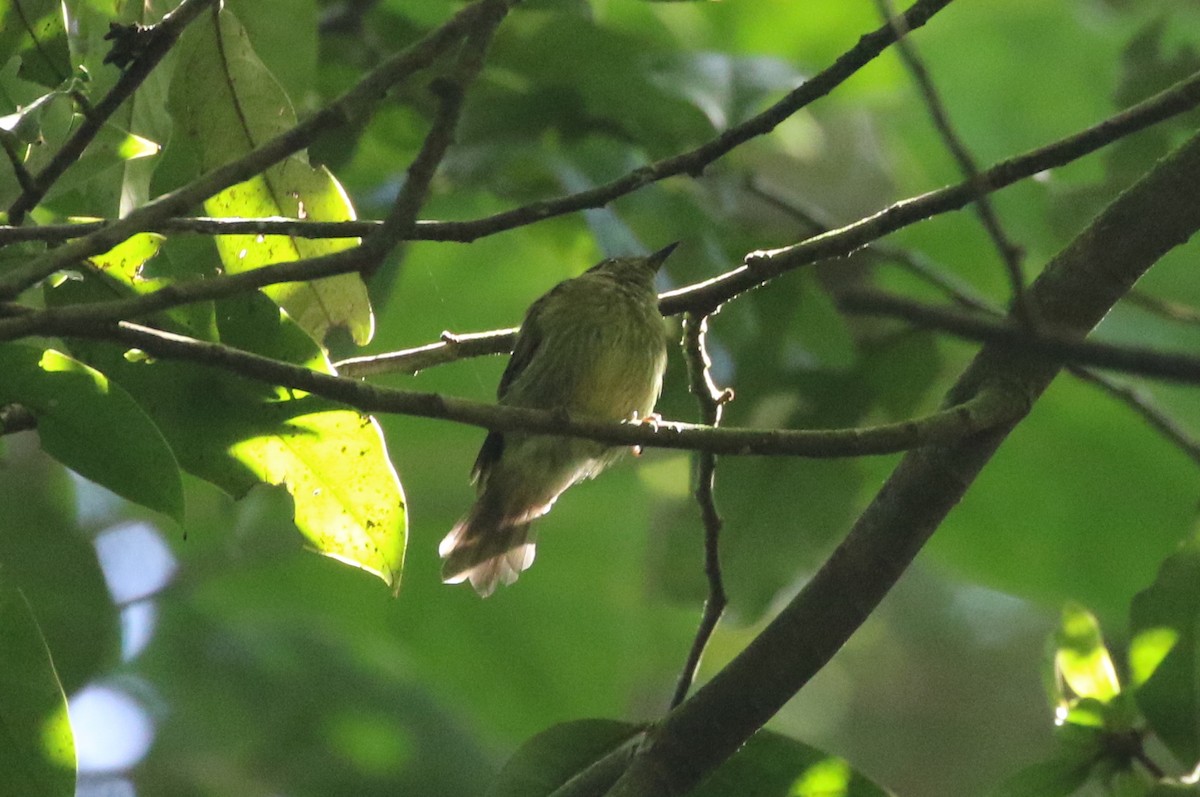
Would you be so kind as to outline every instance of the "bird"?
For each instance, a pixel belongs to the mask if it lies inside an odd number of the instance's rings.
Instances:
[[[579,276],[560,282],[530,305],[516,337],[512,355],[500,379],[497,395],[500,405],[564,412],[572,416],[614,421],[649,420],[661,391],[667,360],[667,334],[654,286],[655,275],[677,245],[677,241],[649,255],[606,258]],[[439,544],[444,584],[468,582],[485,598],[501,583],[509,585],[534,562],[535,542],[530,523],[548,512],[561,494],[578,481],[594,477],[619,458],[627,449],[589,440],[523,432],[489,432],[470,472],[477,500]]]

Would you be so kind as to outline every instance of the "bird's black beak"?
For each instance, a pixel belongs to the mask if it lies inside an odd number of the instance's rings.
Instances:
[[[676,241],[651,254],[647,257],[647,261],[657,270],[665,261],[669,256],[679,245],[681,241]]]

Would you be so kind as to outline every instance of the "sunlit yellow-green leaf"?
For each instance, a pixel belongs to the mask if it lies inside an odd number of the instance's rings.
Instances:
[[[0,578],[0,678],[0,761],[4,764],[0,777],[0,796],[37,795],[44,797],[70,797],[74,794],[76,757],[73,735],[67,715],[66,699],[37,619],[21,591]]]
[[[374,573],[394,588],[398,588],[406,543],[406,507],[399,481],[389,461],[378,425],[373,419],[351,411],[330,411],[297,417],[286,422],[282,431],[241,441],[231,446],[231,453],[254,471],[265,482],[284,485],[294,499],[296,525],[318,552]]]
[[[1056,667],[1062,678],[1076,696],[1095,699],[1105,703],[1120,692],[1120,686],[1112,660],[1103,642],[1098,624],[1094,616],[1079,604],[1069,603],[1063,609],[1062,622],[1056,636],[1057,647],[1055,657]]]
[[[255,53],[245,30],[227,9],[214,22],[210,17],[195,26],[185,43],[171,91],[171,103],[179,131],[199,152],[202,166],[208,170],[250,151],[256,146],[295,125],[296,115],[283,89]],[[301,153],[272,166],[251,180],[228,188],[204,202],[207,214],[223,217],[282,217],[320,221],[343,221],[355,219],[354,209],[340,184],[325,167],[312,167]],[[345,274],[305,283],[270,286],[264,291],[317,340],[322,340],[331,328],[345,327],[356,342],[365,344],[372,337],[374,321],[364,283],[357,274]],[[355,246],[357,239],[312,240],[287,236],[242,235],[218,237],[217,246],[224,268],[232,274],[272,264],[333,253]]]
[[[1134,685],[1139,686],[1147,681],[1178,641],[1180,635],[1174,629],[1166,627],[1145,629],[1135,635],[1130,645],[1129,654],[1129,666]]]
[[[157,143],[143,137],[130,133],[125,133],[117,143],[116,148],[116,155],[123,160],[132,160],[157,154],[161,148]]]
[[[798,778],[789,793],[789,797],[842,797],[848,793],[852,772],[851,768],[845,760],[837,758],[827,758],[814,764]]]
[[[89,258],[89,262],[104,273],[131,287],[137,288],[138,284],[148,282],[141,277],[141,267],[158,252],[165,237],[154,233],[140,233],[132,236],[106,252]]]

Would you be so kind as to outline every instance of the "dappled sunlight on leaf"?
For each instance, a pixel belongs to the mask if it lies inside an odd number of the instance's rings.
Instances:
[[[406,544],[407,512],[399,480],[388,458],[381,431],[374,420],[351,411],[329,411],[290,419],[282,432],[250,438],[233,444],[229,453],[252,469],[261,480],[284,486],[294,499],[296,525],[318,552],[373,573],[398,591]]]

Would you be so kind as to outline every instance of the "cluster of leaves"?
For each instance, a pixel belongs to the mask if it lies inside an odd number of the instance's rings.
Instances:
[[[153,358],[113,343],[77,339],[0,344],[0,403],[32,411],[42,449],[83,477],[156,512],[185,564],[186,577],[158,601],[164,612],[154,645],[117,663],[117,617],[91,546],[77,531],[70,485],[44,465],[5,487],[0,535],[0,638],[18,640],[0,698],[12,752],[46,793],[71,791],[64,697],[103,673],[138,684],[163,710],[155,748],[133,775],[146,792],[206,789],[216,793],[360,791],[479,792],[499,759],[533,734],[492,784],[495,795],[551,794],[599,759],[639,742],[643,724],[573,717],[655,713],[686,647],[692,608],[706,592],[686,456],[659,455],[571,496],[548,520],[536,577],[484,607],[438,584],[432,544],[469,500],[465,477],[476,433],[394,417],[376,420],[213,367]],[[818,219],[852,219],[955,176],[918,103],[896,101],[900,68],[877,63],[845,87],[843,102],[808,109],[689,180],[655,184],[602,208],[461,245],[413,241],[370,282],[379,328],[357,274],[176,308],[151,317],[153,327],[331,373],[330,357],[372,340],[388,350],[435,341],[442,330],[512,326],[531,297],[601,256],[684,239],[664,287],[694,283],[726,270],[747,251],[795,242]],[[467,105],[425,216],[470,219],[557,194],[585,190],[715,137],[760,110],[879,24],[870,3],[647,5],[631,0],[528,1],[504,23]],[[446,21],[460,3],[228,1],[219,17],[204,13],[29,214],[38,224],[118,217],[253,149],[354,84],[364,71]],[[1194,464],[1084,385],[1056,386],[936,539],[935,560],[976,581],[1045,601],[1071,596],[1114,616],[1193,522]],[[863,279],[932,296],[929,285],[865,255],[790,277],[729,304],[712,322],[716,377],[738,391],[725,419],[739,426],[818,428],[903,419],[926,409],[968,352],[925,333],[845,318],[830,293]],[[1083,2],[937,19],[923,43],[982,158],[999,158],[1100,120],[1113,108],[1093,76],[1119,64],[1118,106],[1136,101],[1196,68],[1188,9],[1112,7],[1110,21],[1079,32]],[[1156,670],[1131,647],[1134,687],[1122,691],[1086,615],[1071,609],[1056,661],[1068,693],[1062,754],[1004,786],[1002,794],[1069,794],[1090,778],[1128,794],[1176,793],[1180,782],[1129,774],[1147,728],[1186,766],[1195,761],[1192,635],[1182,553],[1134,607],[1135,633],[1177,635]],[[0,201],[12,207],[121,74],[106,64],[108,23],[154,23],[174,4],[17,0],[1,5],[0,59],[0,138],[16,168],[0,170]],[[828,551],[893,461],[723,460],[717,492],[728,530],[722,551],[733,620],[753,627]],[[205,215],[343,221],[385,213],[435,111],[423,79],[400,85],[374,114],[206,201]],[[145,232],[45,282],[41,302],[57,308],[145,295],[165,286],[343,250],[357,242],[268,235],[191,236]],[[1195,123],[1186,118],[1120,144],[1100,169],[1077,166],[1000,198],[1000,208],[1038,263]],[[883,794],[839,757],[765,731],[716,774],[701,794]],[[1007,285],[970,220],[948,220],[900,236],[970,291],[1003,298]],[[421,518],[402,601],[382,608],[365,579],[294,554],[289,517],[311,546],[397,582],[408,544],[408,510],[381,426]],[[461,363],[397,383],[487,399],[499,363]],[[1182,303],[1200,301],[1200,283],[1181,257],[1149,281]],[[668,418],[695,414],[676,355],[660,410]],[[1105,326],[1113,338],[1137,340],[1152,326],[1145,312],[1123,308]],[[17,243],[0,250],[0,278],[46,252],[45,244]],[[1061,31],[1087,38],[1070,59],[1030,63],[1022,48],[1062,51]],[[1200,421],[1192,392],[1159,396],[1184,421]],[[1152,327],[1158,343],[1198,346],[1196,329]],[[232,506],[207,485],[240,497],[261,482],[284,485],[291,500],[259,492]],[[710,669],[746,640],[737,627],[718,638]],[[964,61],[962,39],[990,26],[998,33]],[[1002,123],[1001,107],[1030,109],[1020,125]],[[108,511],[91,532],[139,510]],[[206,781],[212,759],[224,762],[224,780]]]
[[[1192,539],[1166,560],[1154,584],[1134,597],[1131,609],[1127,683],[1123,685],[1094,615],[1076,603],[1064,607],[1060,628],[1050,641],[1045,680],[1055,709],[1057,748],[1052,757],[1011,776],[993,794],[997,797],[1053,797],[1074,794],[1089,780],[1104,786],[1105,792],[1123,797],[1159,797],[1197,793],[1195,763],[1200,760],[1200,730],[1197,726],[1197,612],[1200,608],[1200,542]],[[1157,762],[1155,757],[1163,748],[1174,761],[1170,767]]]

